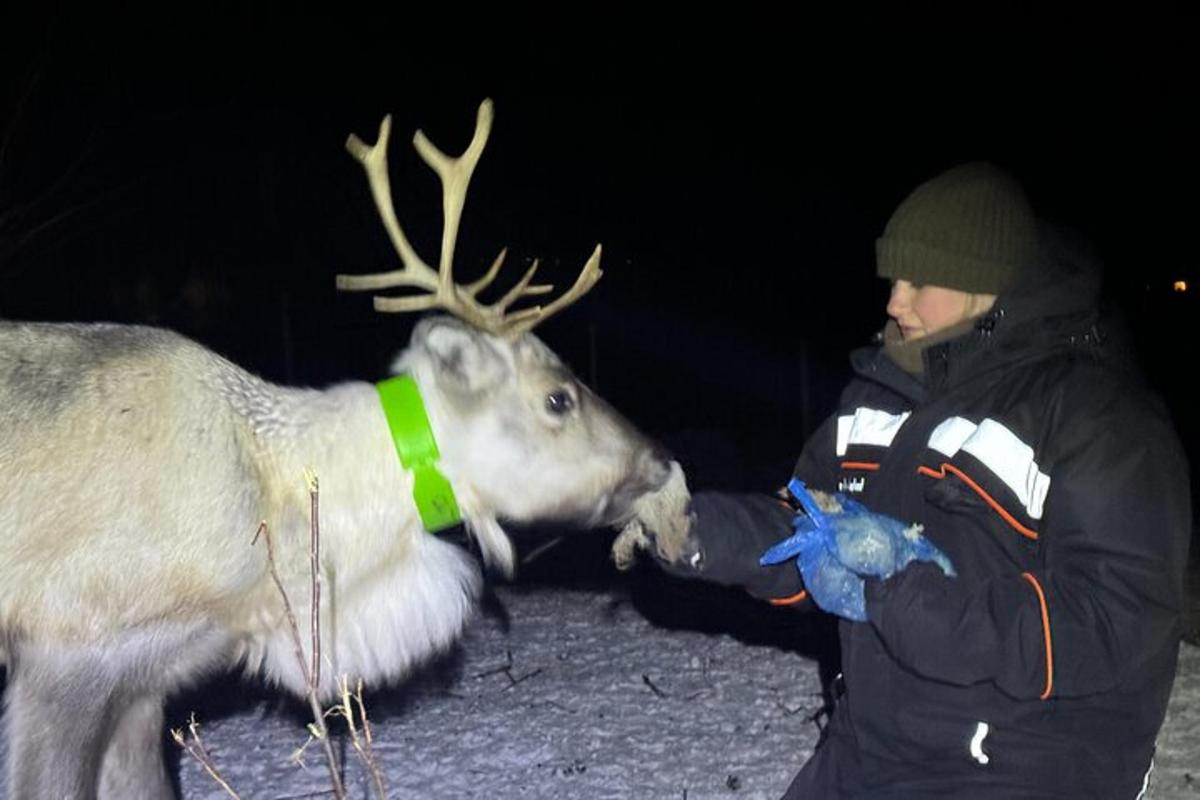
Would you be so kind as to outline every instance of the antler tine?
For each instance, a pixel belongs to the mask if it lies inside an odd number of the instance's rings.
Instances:
[[[345,290],[368,290],[408,285],[434,290],[439,286],[437,274],[419,258],[399,225],[393,204],[388,173],[387,154],[391,128],[391,114],[382,119],[376,144],[369,146],[353,133],[346,139],[346,150],[364,167],[373,198],[385,228],[403,264],[402,269],[388,272],[364,275],[337,275],[337,288]]]
[[[465,290],[469,295],[474,296],[479,292],[491,284],[501,268],[507,255],[507,247],[501,249],[491,266],[484,276],[465,287]]]
[[[524,296],[543,294],[553,291],[553,284],[529,285],[540,264],[539,260],[535,259],[530,267],[516,284],[499,300],[494,304],[495,308],[502,311],[508,307],[511,303]]]
[[[453,282],[453,259],[466,193],[474,171],[489,138],[494,116],[492,101],[484,100],[479,107],[474,135],[461,157],[449,157],[439,149],[418,129],[412,143],[420,156],[437,174],[442,183],[444,222],[439,266],[436,272],[417,256],[397,220],[390,191],[386,155],[391,126],[390,114],[383,119],[376,144],[368,146],[353,134],[347,139],[346,150],[364,166],[378,211],[402,263],[402,269],[382,273],[337,276],[338,289],[363,290],[401,286],[423,288],[428,294],[397,297],[376,296],[373,303],[377,311],[397,312],[444,308],[472,325],[499,336],[514,339],[585,294],[603,274],[599,267],[601,249],[598,244],[571,289],[544,307],[534,306],[507,313],[508,306],[521,298],[552,292],[553,285],[531,283],[539,264],[536,260],[514,287],[495,303],[486,305],[479,302],[476,295],[491,284],[502,267],[507,251],[502,250],[482,279],[461,286]]]
[[[486,308],[502,311],[512,302],[520,296],[544,294],[553,290],[553,285],[549,284],[528,286],[529,281],[539,265],[537,259],[514,288],[505,294],[503,298]],[[476,297],[478,293],[491,284],[503,263],[507,253],[507,248],[503,248],[486,274],[478,280],[464,287],[463,291],[472,297]]]
[[[457,158],[448,157],[440,150],[419,130],[415,134],[413,140],[414,147],[422,158],[439,176],[443,184],[443,206],[444,222],[439,270],[439,290],[449,295],[454,289],[452,271],[453,257],[465,198],[471,177],[489,137],[494,117],[493,102],[486,98],[478,108],[475,132],[470,143],[462,155]]]
[[[569,290],[545,307],[539,306],[532,307],[509,317],[505,335],[510,338],[514,338],[530,330],[539,323],[578,299],[592,288],[603,274],[600,265],[602,246],[598,244],[578,276],[575,283]]]
[[[441,299],[431,293],[422,295],[396,296],[374,296],[373,301],[373,306],[376,311],[394,313],[427,310],[442,307]]]

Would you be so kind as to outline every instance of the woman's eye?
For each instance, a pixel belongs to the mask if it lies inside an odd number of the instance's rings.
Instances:
[[[566,414],[574,408],[575,402],[571,394],[563,388],[550,393],[546,398],[546,407],[549,412],[558,415]]]

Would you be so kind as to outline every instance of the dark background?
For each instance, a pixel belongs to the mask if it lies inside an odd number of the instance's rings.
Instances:
[[[829,413],[849,374],[845,356],[882,327],[888,286],[874,275],[873,243],[894,207],[920,182],[966,159],[988,159],[1016,173],[1044,215],[1079,229],[1097,245],[1107,264],[1106,300],[1127,322],[1148,375],[1169,403],[1193,462],[1198,453],[1192,322],[1197,313],[1197,28],[1192,16],[1165,4],[954,4],[882,10],[868,5],[717,4],[714,8],[562,4],[557,9],[444,7],[439,14],[393,2],[387,11],[349,2],[319,13],[248,2],[225,4],[42,4],[37,11],[0,10],[0,318],[137,322],[173,327],[273,381],[310,385],[379,377],[408,338],[412,318],[373,314],[368,296],[335,292],[335,273],[384,271],[397,264],[357,165],[342,148],[350,131],[372,142],[381,116],[393,113],[392,179],[399,219],[425,261],[436,262],[441,226],[440,187],[407,144],[417,127],[452,155],[469,142],[479,101],[494,98],[496,125],[470,188],[458,250],[458,276],[474,278],[506,244],[513,270],[540,256],[544,278],[566,288],[597,242],[603,242],[605,277],[582,301],[537,331],[616,407],[679,454],[693,488],[772,489],[785,479],[806,435]],[[831,653],[832,616],[774,614],[740,595],[705,586],[682,589],[648,570],[631,582],[639,607],[656,623],[725,630]],[[608,563],[604,538],[578,537],[523,566],[525,581],[588,582]],[[1200,642],[1200,601],[1193,593],[1188,631]],[[517,540],[528,559],[545,536]]]
[[[847,375],[846,354],[881,327],[887,288],[873,273],[873,242],[894,206],[919,182],[958,162],[983,157],[1015,171],[1045,215],[1079,228],[1098,245],[1108,265],[1107,299],[1127,318],[1150,377],[1168,399],[1193,454],[1190,324],[1195,294],[1171,292],[1173,280],[1196,280],[1196,27],[1171,6],[969,6],[886,12],[859,4],[837,14],[798,6],[723,5],[710,10],[570,6],[555,10],[448,8],[441,14],[350,5],[320,13],[246,3],[163,6],[51,6],[28,15],[7,10],[0,29],[0,318],[142,322],[174,327],[273,381],[317,385],[348,378],[376,379],[407,338],[412,319],[374,315],[367,296],[335,293],[334,274],[390,269],[396,261],[370,200],[362,170],[342,149],[349,131],[371,141],[384,112],[395,116],[390,162],[399,218],[424,260],[436,263],[441,221],[439,185],[406,143],[417,127],[454,155],[469,141],[479,100],[494,98],[497,122],[468,197],[457,257],[458,275],[473,278],[507,244],[513,269],[540,256],[545,278],[566,287],[598,241],[604,244],[605,277],[584,301],[537,331],[615,406],[680,452],[696,485],[771,487],[784,478],[806,434],[829,412]]]

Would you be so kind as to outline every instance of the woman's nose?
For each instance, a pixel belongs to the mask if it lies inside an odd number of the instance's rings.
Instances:
[[[912,286],[908,281],[898,280],[893,283],[888,303],[886,307],[887,314],[892,318],[896,318],[908,308],[911,302]]]

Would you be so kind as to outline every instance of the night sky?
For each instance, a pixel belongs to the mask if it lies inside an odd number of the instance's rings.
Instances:
[[[346,378],[376,379],[407,338],[412,319],[375,315],[366,296],[335,293],[334,274],[392,269],[396,260],[371,203],[362,170],[342,149],[350,131],[372,141],[381,115],[393,113],[392,180],[401,223],[426,261],[436,263],[441,220],[438,181],[407,144],[417,127],[453,155],[465,147],[484,96],[497,104],[494,132],[470,188],[458,250],[458,275],[476,277],[506,244],[512,271],[540,256],[545,279],[567,287],[596,243],[603,242],[605,277],[585,300],[538,332],[634,421],[670,440],[686,441],[689,430],[730,430],[732,450],[763,453],[763,470],[788,463],[846,379],[845,354],[882,326],[886,287],[873,273],[873,243],[895,205],[919,182],[962,160],[989,159],[1016,172],[1043,213],[1090,236],[1106,258],[1109,297],[1131,324],[1151,377],[1180,414],[1190,406],[1177,357],[1195,303],[1168,290],[1177,278],[1199,281],[1192,233],[1197,207],[1195,26],[1174,12],[1144,4],[1103,13],[986,6],[919,19],[854,7],[839,17],[742,5],[652,22],[646,14],[573,4],[556,13],[381,13],[348,4],[322,17],[249,2],[185,12],[124,6],[118,12],[65,5],[26,18],[0,17],[0,317],[116,321],[169,325],[274,381],[319,385]]]

